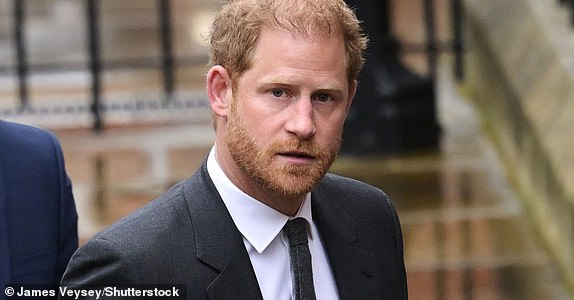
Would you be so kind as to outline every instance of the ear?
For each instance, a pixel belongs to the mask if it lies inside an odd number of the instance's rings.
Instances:
[[[206,84],[207,95],[210,102],[211,109],[215,115],[226,118],[229,114],[231,105],[232,93],[231,79],[226,69],[220,65],[216,65],[209,70],[207,75]]]
[[[348,112],[354,99],[354,97],[356,94],[358,84],[357,80],[353,80],[349,86],[348,100],[347,103],[347,112]]]

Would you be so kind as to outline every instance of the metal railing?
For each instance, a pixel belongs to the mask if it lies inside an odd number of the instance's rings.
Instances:
[[[201,65],[206,65],[206,55],[200,55],[184,57],[175,57],[174,52],[174,40],[172,24],[172,15],[171,0],[156,0],[158,34],[160,38],[158,48],[160,55],[159,59],[153,57],[127,58],[112,60],[105,60],[102,55],[101,14],[101,0],[83,0],[83,5],[85,9],[85,24],[81,26],[85,27],[86,45],[86,61],[30,63],[29,54],[30,49],[27,43],[27,25],[29,21],[27,17],[28,0],[12,0],[12,44],[14,55],[14,60],[12,64],[0,65],[0,74],[14,74],[16,81],[16,96],[18,100],[17,108],[0,111],[0,117],[21,114],[44,114],[48,113],[61,114],[73,114],[89,112],[92,117],[92,128],[97,131],[104,129],[104,111],[111,110],[141,110],[147,108],[157,108],[170,106],[176,108],[187,107],[201,105],[192,101],[179,101],[173,97],[177,89],[175,75],[178,67]],[[81,105],[69,105],[65,107],[38,108],[32,105],[30,93],[30,76],[37,72],[46,72],[53,73],[74,71],[78,70],[88,71],[90,75],[90,98],[89,103]],[[108,70],[141,69],[160,69],[162,74],[163,98],[153,103],[127,103],[123,105],[114,104],[104,105],[103,99],[102,74]]]
[[[453,68],[453,72],[457,80],[462,80],[464,75],[463,60],[464,45],[463,36],[463,19],[462,0],[448,0],[450,27],[452,36],[450,40],[444,41],[439,41],[436,36],[435,3],[433,0],[422,0],[423,11],[423,15],[425,27],[425,41],[422,49],[416,45],[405,45],[403,48],[407,51],[425,51],[428,57],[429,73],[435,75],[436,67],[436,58],[439,52],[449,52],[453,54],[454,59]]]
[[[153,108],[173,106],[178,107],[187,107],[202,104],[182,102],[175,99],[174,94],[178,89],[175,78],[178,68],[197,65],[206,65],[206,54],[186,57],[177,57],[174,53],[174,36],[172,8],[172,0],[154,0],[157,13],[156,23],[159,37],[157,48],[160,53],[159,57],[150,57],[111,59],[105,59],[102,54],[103,39],[101,35],[102,19],[101,0],[82,0],[85,24],[79,24],[84,28],[85,40],[85,60],[81,61],[56,63],[52,62],[32,63],[29,58],[30,49],[27,43],[28,7],[31,3],[26,0],[11,0],[12,10],[12,40],[10,44],[14,53],[14,61],[7,65],[0,65],[0,74],[13,74],[16,80],[16,96],[18,100],[18,107],[0,112],[0,116],[28,113],[57,113],[72,114],[89,112],[92,117],[92,128],[97,131],[104,129],[104,112],[111,110],[140,110],[146,108]],[[89,103],[77,105],[39,109],[32,104],[30,93],[30,76],[37,72],[67,72],[76,70],[88,71],[90,78]],[[154,99],[153,103],[105,104],[103,100],[102,76],[106,71],[134,69],[161,69],[163,99]],[[449,0],[452,25],[452,40],[444,42],[437,41],[435,33],[434,6],[435,0],[421,0],[424,9],[426,41],[416,45],[401,45],[402,51],[423,51],[429,58],[429,70],[434,70],[436,63],[436,56],[439,52],[450,51],[454,54],[454,72],[458,80],[463,78],[463,58],[462,15],[461,0]]]

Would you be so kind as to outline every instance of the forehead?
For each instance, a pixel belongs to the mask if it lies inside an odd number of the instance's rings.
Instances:
[[[271,27],[263,27],[255,46],[254,59],[253,63],[256,64],[262,60],[268,63],[284,63],[288,65],[297,65],[304,68],[338,67],[346,65],[345,48],[343,38],[341,34],[320,34],[304,35],[297,33],[293,33],[282,29]]]
[[[294,34],[285,30],[272,27],[263,27],[254,51],[250,68],[244,74],[252,80],[260,80],[264,77],[273,81],[292,79],[310,80],[315,78],[338,82],[347,81],[347,74],[344,43],[341,35],[326,34],[316,35],[302,35]]]

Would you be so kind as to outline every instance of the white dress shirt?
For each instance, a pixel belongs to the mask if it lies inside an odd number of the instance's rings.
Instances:
[[[253,198],[243,192],[231,182],[222,169],[215,158],[215,145],[209,154],[207,164],[207,170],[230,214],[235,224],[243,236],[243,241],[249,256],[259,284],[263,299],[284,300],[293,299],[292,285],[289,255],[289,246],[287,238],[281,231],[286,222],[291,218]],[[337,289],[329,262],[320,237],[312,218],[311,205],[311,194],[308,193],[296,217],[303,217],[310,223],[309,246],[312,257],[313,277],[317,299],[338,299]]]

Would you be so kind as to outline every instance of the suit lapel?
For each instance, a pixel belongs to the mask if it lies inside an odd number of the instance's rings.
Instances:
[[[201,169],[195,175],[185,190],[187,203],[193,225],[196,244],[197,258],[204,263],[220,273],[207,289],[208,296],[212,299],[262,299],[261,292],[241,235],[234,223],[210,178],[207,172],[205,160]],[[188,201],[193,197],[194,201]]]
[[[220,273],[212,282],[207,289],[207,293],[210,299],[262,299],[261,292],[241,235],[234,223],[209,176],[204,162],[199,172],[195,174],[185,190],[185,195],[193,225],[196,244],[197,258],[205,264]],[[329,193],[319,187],[313,193],[312,207],[314,220],[320,233],[333,271],[339,294],[341,299],[365,299],[380,296],[380,291],[377,282],[381,280],[376,268],[380,263],[373,254],[360,248],[358,244],[357,228],[354,219],[343,210],[337,207],[335,199],[329,199]]]
[[[6,284],[11,281],[11,263],[9,249],[8,220],[7,203],[8,200],[5,189],[4,182],[4,169],[0,158],[0,263],[0,285]]]
[[[376,269],[377,261],[376,257],[372,254],[358,247],[357,242],[357,232],[356,223],[352,217],[347,214],[344,210],[336,207],[336,199],[330,199],[327,197],[337,197],[327,193],[318,187],[313,193],[312,207],[314,220],[320,233],[322,241],[326,250],[341,299],[372,299],[375,295],[379,295],[379,289],[377,283],[377,273]]]

